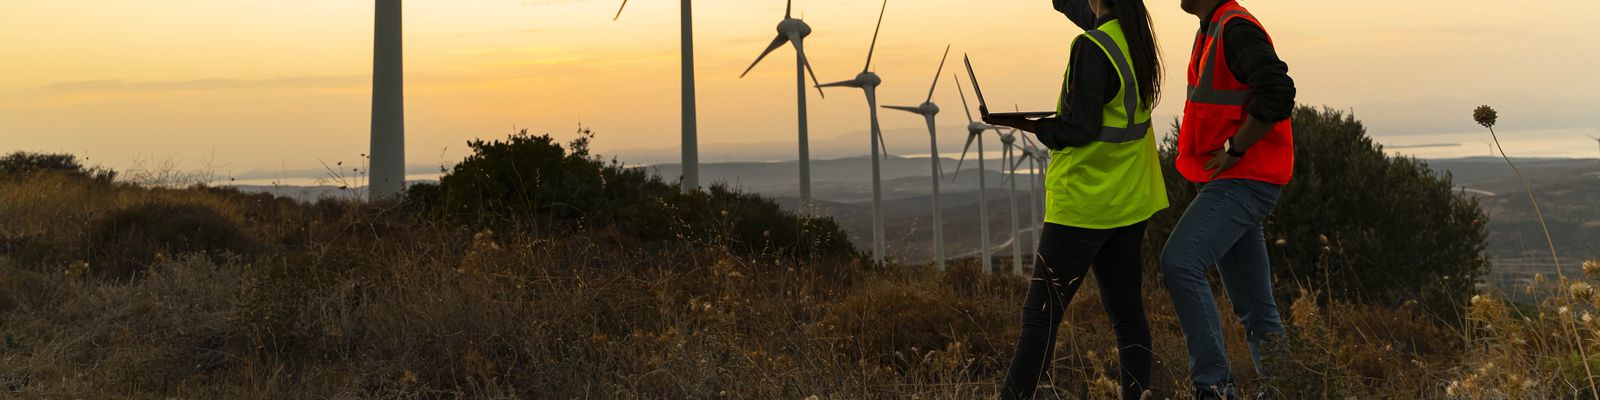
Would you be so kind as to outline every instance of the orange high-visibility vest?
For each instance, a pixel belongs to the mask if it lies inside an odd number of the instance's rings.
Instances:
[[[1207,30],[1197,33],[1188,70],[1188,95],[1178,140],[1177,168],[1186,179],[1193,182],[1209,182],[1212,171],[1205,170],[1205,166],[1217,151],[1225,148],[1227,140],[1236,134],[1248,116],[1244,107],[1250,100],[1250,86],[1237,80],[1227,64],[1224,49],[1223,29],[1233,18],[1242,18],[1261,27],[1258,20],[1235,1],[1229,1],[1215,11]],[[1247,179],[1282,185],[1289,183],[1293,173],[1294,149],[1291,121],[1287,119],[1278,123],[1261,139],[1250,147],[1246,155],[1232,168],[1219,175],[1216,179]]]

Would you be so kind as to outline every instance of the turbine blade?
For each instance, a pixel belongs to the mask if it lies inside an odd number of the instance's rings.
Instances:
[[[889,159],[889,154],[886,143],[881,132],[877,136],[877,140],[879,141],[880,149],[881,150],[880,155],[885,159]]]
[[[849,80],[847,81],[843,81],[824,84],[816,85],[820,88],[833,87],[850,87],[859,88],[862,86],[854,80]]]
[[[965,112],[966,116],[970,123],[975,123],[970,112],[970,107],[965,96],[964,89],[957,74],[953,78],[958,86],[958,92],[960,93],[963,106],[963,111]]]
[[[872,41],[869,48],[869,52],[863,72],[867,72],[870,71],[875,50],[875,46],[881,30],[881,26],[883,21],[887,6],[888,0],[884,0],[877,23]]]
[[[774,51],[788,41],[787,37],[781,34],[780,33],[758,57],[740,76],[740,79],[744,77],[760,62]]]
[[[977,135],[971,135],[969,134],[968,138],[964,146],[962,154],[958,162],[958,166],[952,177],[953,182],[959,174],[961,167],[964,162],[964,159]]]
[[[933,96],[937,87],[938,81],[942,74],[942,69],[948,57],[950,47],[947,43],[947,47],[942,57],[941,62],[938,69],[936,73],[935,79],[931,88],[930,87],[930,92],[925,102],[931,102]]]
[[[785,14],[785,18],[788,19],[792,18],[792,0],[788,0],[787,2]]]
[[[814,85],[818,84],[818,80],[814,71],[811,66],[808,59],[805,54],[803,42],[803,38],[797,37],[790,40],[796,49],[797,55],[800,59],[806,70],[812,78]],[[819,86],[817,89],[822,98],[826,97],[824,93]]]
[[[920,114],[920,110],[918,107],[900,106],[885,105],[880,107],[884,108],[903,111]]]
[[[614,17],[614,21],[620,19],[620,16],[625,8],[627,3],[627,0],[623,0],[619,9]]]

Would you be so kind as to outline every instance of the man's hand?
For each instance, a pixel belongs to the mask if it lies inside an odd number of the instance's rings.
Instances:
[[[1215,179],[1224,172],[1232,168],[1238,163],[1239,159],[1227,153],[1225,148],[1214,151],[1213,157],[1205,166],[1205,170],[1213,171],[1209,179]]]

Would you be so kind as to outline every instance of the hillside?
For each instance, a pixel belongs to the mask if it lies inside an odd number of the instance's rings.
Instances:
[[[0,158],[0,398],[316,398],[369,399],[670,398],[975,399],[991,398],[1013,351],[1027,278],[979,270],[974,259],[956,260],[943,272],[911,261],[872,266],[847,240],[861,229],[826,217],[795,216],[770,198],[716,186],[688,194],[641,171],[588,154],[588,131],[567,145],[524,133],[470,144],[474,152],[436,183],[412,186],[403,199],[366,203],[337,199],[309,202],[224,188],[144,186],[114,179],[116,172],[83,168],[69,155]],[[1296,129],[1308,133],[1306,171],[1269,222],[1276,294],[1290,329],[1262,366],[1275,373],[1263,380],[1251,368],[1242,326],[1227,317],[1222,329],[1243,391],[1270,388],[1285,398],[1572,399],[1597,397],[1600,296],[1600,263],[1591,260],[1560,285],[1525,288],[1543,300],[1517,304],[1474,286],[1483,275],[1484,238],[1479,205],[1412,160],[1383,157],[1352,116],[1302,107]],[[1116,389],[1116,350],[1092,280],[1069,305],[1046,391],[1055,398],[1100,399]],[[1153,398],[1190,398],[1182,333],[1159,273],[1149,273],[1142,292],[1154,336]],[[909,237],[924,237],[913,210],[929,208],[926,196],[896,196],[888,202]],[[1146,250],[1149,271],[1175,219],[1164,213],[1151,221]],[[970,231],[976,195],[951,194],[952,224]],[[859,219],[859,203],[825,203],[831,214]],[[1194,194],[1181,183],[1169,182],[1169,193],[1179,209]],[[916,175],[894,178],[901,193],[916,192]]]

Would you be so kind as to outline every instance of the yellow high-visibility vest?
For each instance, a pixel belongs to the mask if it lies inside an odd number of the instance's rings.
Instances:
[[[1114,65],[1120,79],[1121,89],[1103,108],[1102,129],[1095,141],[1087,145],[1051,151],[1051,161],[1046,173],[1047,201],[1046,223],[1093,229],[1109,229],[1132,225],[1146,220],[1169,206],[1151,121],[1151,107],[1142,102],[1126,39],[1119,21],[1113,20],[1079,36],[1078,40],[1089,40],[1105,52]],[[1067,115],[1065,102],[1058,104],[1058,115]],[[1070,81],[1071,69],[1070,64],[1065,77]]]

